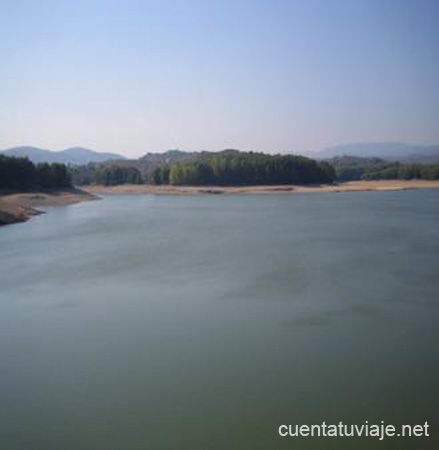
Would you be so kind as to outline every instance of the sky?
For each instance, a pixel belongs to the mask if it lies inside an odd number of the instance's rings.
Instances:
[[[31,145],[54,150],[75,146],[121,153],[131,157],[175,148],[190,150],[234,148],[272,152],[311,151],[342,143],[388,141],[427,144],[439,144],[439,1],[432,0],[142,0],[105,1],[101,0],[45,1],[0,0],[0,149],[21,145]]]

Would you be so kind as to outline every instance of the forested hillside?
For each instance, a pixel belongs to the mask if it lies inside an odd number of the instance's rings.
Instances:
[[[188,153],[177,151],[172,151],[161,154],[148,154],[138,160],[123,161],[105,165],[91,164],[71,169],[75,184],[88,184],[92,183],[105,184],[138,183],[184,185],[231,185],[298,184],[327,183],[334,181],[335,173],[331,165],[325,162],[318,162],[306,157],[291,155],[272,155],[256,152],[243,152],[236,150],[226,150],[219,152],[194,152]],[[116,177],[116,167],[122,169]]]
[[[152,180],[155,184],[190,185],[258,185],[327,183],[334,181],[334,170],[328,163],[319,163],[306,157],[289,155],[270,155],[261,153],[230,151],[216,153],[202,153],[198,159],[180,162],[156,168],[153,173]]]
[[[362,179],[365,174],[369,172],[374,172],[382,170],[388,167],[391,163],[380,158],[368,158],[352,156],[337,156],[325,161],[334,166],[337,181],[349,181]]]
[[[367,179],[439,179],[439,164],[418,164],[394,162],[386,161],[380,158],[366,158],[351,156],[342,156],[329,159],[327,162],[333,166],[335,170],[336,180],[342,182],[347,181]]]
[[[376,180],[383,179],[418,179],[435,180],[439,179],[439,164],[406,164],[394,163],[380,170],[366,172],[363,177],[365,179],[372,179]]]

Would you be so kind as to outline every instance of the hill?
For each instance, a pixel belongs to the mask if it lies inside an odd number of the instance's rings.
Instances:
[[[113,160],[125,159],[125,157],[121,155],[113,153],[102,153],[80,147],[74,147],[59,151],[52,151],[31,146],[20,146],[1,151],[0,153],[6,156],[19,157],[26,157],[34,163],[48,162],[49,163],[61,163],[71,165],[80,165],[92,162],[98,163]]]
[[[337,156],[324,160],[327,162],[335,169],[336,179],[342,182],[354,180],[361,180],[366,173],[371,172],[375,172],[386,169],[391,163],[383,159],[374,157],[370,158],[351,156]]]

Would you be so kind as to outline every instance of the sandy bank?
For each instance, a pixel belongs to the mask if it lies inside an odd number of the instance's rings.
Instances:
[[[85,187],[86,192],[96,194],[112,193],[116,194],[143,193],[164,195],[218,194],[246,193],[251,194],[277,193],[342,192],[381,191],[386,191],[412,189],[439,189],[439,180],[432,181],[428,180],[378,180],[376,181],[355,181],[330,185],[323,185],[303,186],[295,185],[261,186],[225,187],[211,186],[180,186],[132,185],[104,186],[96,185]]]
[[[0,225],[26,221],[32,216],[41,213],[36,207],[57,206],[61,206],[78,203],[84,201],[96,200],[98,196],[80,189],[73,188],[61,191],[39,192],[13,193],[5,194],[0,194]]]

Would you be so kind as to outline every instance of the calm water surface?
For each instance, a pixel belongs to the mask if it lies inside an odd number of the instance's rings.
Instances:
[[[439,449],[439,191],[426,190],[382,193],[200,196],[106,196],[103,201],[53,209],[27,223],[0,228],[0,448],[7,450],[214,450],[349,449]],[[280,424],[318,424],[324,420],[328,423],[361,423],[430,424],[431,438],[387,438],[381,443],[374,438],[279,438],[277,432]]]

